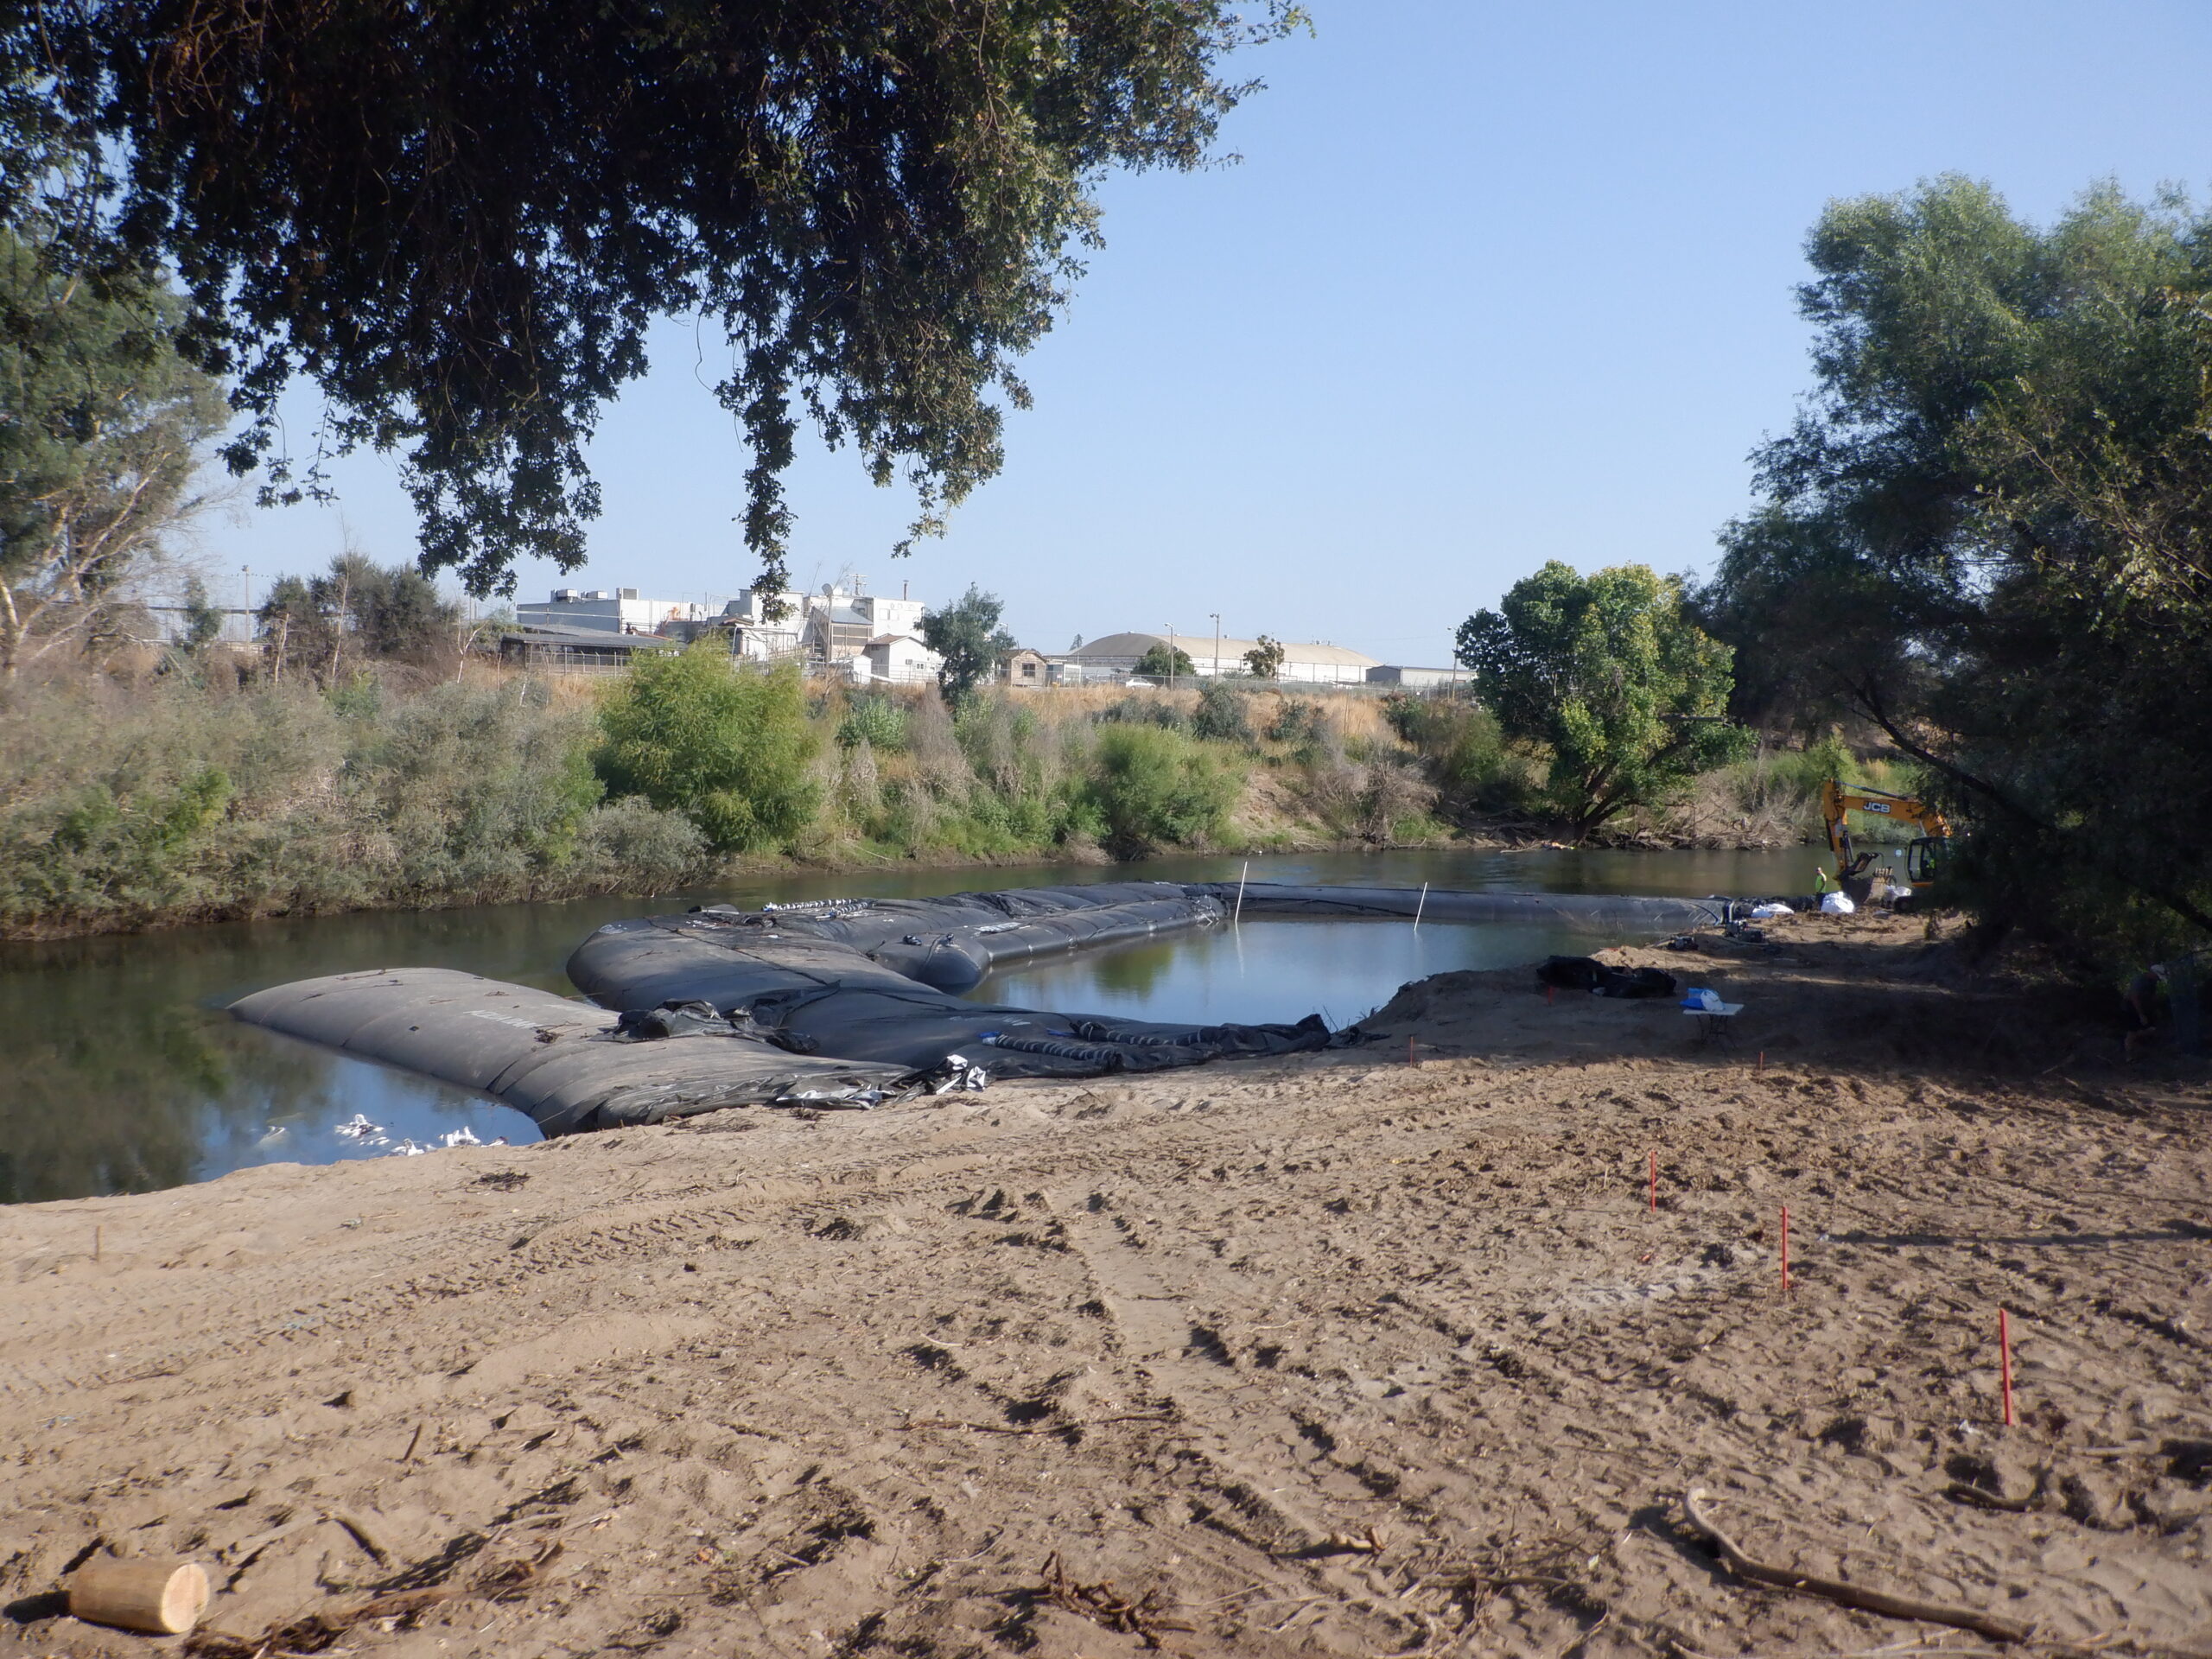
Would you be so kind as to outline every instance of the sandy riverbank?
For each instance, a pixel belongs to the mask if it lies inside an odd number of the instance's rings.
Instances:
[[[1671,1006],[1543,997],[1524,973],[1446,976],[1407,990],[1350,1052],[1084,1085],[1024,1084],[866,1115],[722,1114],[694,1125],[327,1168],[264,1167],[173,1192],[0,1211],[0,1597],[34,1598],[92,1548],[207,1561],[219,1591],[205,1627],[261,1644],[272,1626],[353,1613],[378,1584],[439,1590],[383,1604],[337,1642],[362,1653],[912,1655],[1217,1653],[1845,1654],[1926,1636],[1947,1651],[1986,1643],[1732,1580],[1684,1525],[1682,1492],[1702,1484],[1747,1551],[1807,1571],[1972,1607],[2107,1653],[2212,1647],[2212,1090],[2177,1060],[2122,1070],[2116,1034],[2019,988],[1942,975],[1916,924],[1803,919],[1723,957],[1630,952],[1747,1002],[1735,1050],[1704,1050]],[[135,1652],[148,1643],[16,1606],[0,1654]],[[1998,1424],[1998,1306],[2012,1312],[2021,1427]],[[1792,1211],[1794,1292],[1782,1294],[1775,1252],[1781,1205]],[[1993,1510],[1945,1495],[1961,1479],[2024,1507]],[[1645,1208],[1650,1152],[1657,1152],[1662,1208]],[[296,1626],[270,1652],[327,1639]]]

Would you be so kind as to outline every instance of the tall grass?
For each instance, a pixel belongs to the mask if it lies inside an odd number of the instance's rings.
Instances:
[[[632,800],[605,804],[588,760],[596,728],[591,710],[556,696],[543,682],[494,677],[426,686],[359,677],[331,694],[295,683],[238,685],[235,676],[169,674],[135,679],[86,675],[17,686],[0,707],[0,931],[18,935],[124,929],[160,923],[387,906],[420,906],[676,887],[708,868],[704,840],[684,819]]]
[[[1878,758],[1863,758],[1840,739],[1832,736],[1800,747],[1765,747],[1751,757],[1700,778],[1681,800],[1631,815],[1618,828],[1624,839],[1675,844],[1775,846],[1826,842],[1821,808],[1821,785],[1828,779],[1909,796],[1919,787],[1910,766]],[[1870,844],[1904,840],[1914,833],[1909,827],[1861,814],[1853,818],[1853,838]]]

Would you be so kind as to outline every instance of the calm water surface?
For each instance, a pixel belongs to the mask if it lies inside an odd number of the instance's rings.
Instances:
[[[852,873],[724,887],[646,901],[620,899],[270,921],[0,949],[0,1203],[168,1187],[265,1162],[321,1162],[383,1154],[403,1140],[431,1146],[456,1131],[518,1143],[539,1138],[524,1116],[461,1090],[235,1023],[221,1010],[251,990],[302,977],[383,966],[445,966],[573,995],[562,967],[573,946],[605,920],[700,904],[858,896],[920,896],[976,888],[1142,879],[1234,880],[1243,860],[1181,857],[1134,865]],[[975,994],[979,999],[1141,1017],[1211,1021],[1293,1020],[1317,1011],[1342,1026],[1381,1004],[1403,982],[1448,969],[1504,967],[1604,942],[1541,928],[1249,919],[1241,929],[1190,932],[1090,955],[1031,963],[991,976]],[[1808,892],[1818,855],[1810,848],[1770,853],[1465,852],[1300,855],[1250,861],[1252,880],[1705,896]],[[387,1146],[365,1147],[335,1132],[359,1113],[382,1128]]]

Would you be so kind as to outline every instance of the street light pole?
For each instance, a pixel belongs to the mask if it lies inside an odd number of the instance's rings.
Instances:
[[[1216,624],[1213,663],[1214,677],[1221,677],[1221,654],[1222,620],[1221,613],[1209,613]]]
[[[1166,625],[1167,629],[1169,650],[1168,660],[1170,689],[1175,689],[1177,681],[1176,664],[1177,648],[1173,624],[1170,622]]]

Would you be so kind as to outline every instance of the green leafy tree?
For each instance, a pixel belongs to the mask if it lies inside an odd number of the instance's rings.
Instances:
[[[380,566],[358,555],[342,556],[326,581],[340,583],[358,646],[368,656],[421,661],[443,655],[455,645],[461,620],[460,606],[440,596],[434,583],[413,565]]]
[[[178,639],[179,645],[188,653],[200,652],[219,637],[224,621],[224,612],[211,601],[203,582],[195,575],[188,578],[183,596],[182,623]]]
[[[189,488],[203,448],[226,420],[219,388],[177,354],[182,307],[156,275],[130,268],[74,278],[53,269],[51,227],[25,231],[0,226],[0,677],[13,677],[23,663],[107,638],[136,579],[162,556],[163,539],[200,505]]]
[[[2115,965],[2204,942],[2212,926],[2212,218],[2175,199],[2146,207],[2108,188],[2091,190],[2047,230],[2021,223],[1986,184],[1947,176],[1907,194],[1835,203],[1812,232],[1800,307],[1818,328],[1815,392],[1796,426],[1757,454],[1760,506],[1722,533],[1723,561],[1698,603],[1707,624],[1736,647],[1746,715],[1811,727],[1840,718],[1864,723],[1913,762],[1966,831],[1956,889],[2001,931],[2016,917],[2077,946],[2076,960]]]
[[[1286,658],[1286,647],[1280,642],[1262,633],[1258,638],[1255,649],[1246,652],[1243,658],[1249,671],[1255,677],[1273,680],[1279,675]]]
[[[815,750],[798,672],[791,664],[765,671],[734,664],[726,650],[708,639],[683,652],[635,666],[601,710],[603,737],[595,764],[611,797],[639,796],[657,808],[683,812],[719,852],[757,850],[789,843],[811,820],[818,802],[807,767]]]
[[[1194,664],[1189,655],[1179,648],[1171,648],[1166,642],[1156,642],[1139,658],[1133,671],[1135,675],[1159,680],[1166,680],[1194,677],[1196,672]]]
[[[313,581],[287,575],[271,584],[255,615],[257,634],[272,681],[283,682],[288,671],[321,676],[326,672],[336,658],[340,630],[338,620],[317,593]]]
[[[919,496],[918,531],[1001,466],[1001,406],[1027,402],[1011,363],[1051,326],[1096,229],[1098,182],[1114,168],[1201,165],[1223,115],[1248,90],[1217,73],[1224,55],[1298,21],[1285,0],[1042,0],[1014,6],[899,0],[613,6],[582,0],[478,7],[341,0],[305,10],[239,0],[87,0],[0,10],[0,68],[20,67],[1,109],[27,144],[64,116],[117,176],[73,220],[182,274],[202,362],[232,376],[249,425],[227,452],[240,470],[264,461],[276,496],[322,486],[279,448],[279,398],[295,372],[310,376],[328,400],[327,442],[397,450],[421,520],[425,568],[458,567],[474,594],[509,588],[518,556],[575,567],[599,500],[582,454],[601,410],[643,370],[656,316],[711,315],[728,334],[733,370],[717,390],[751,449],[744,533],[779,591],[791,515],[782,488],[804,410],[887,483],[903,467]]]
[[[347,658],[426,661],[455,647],[461,619],[459,607],[440,596],[430,581],[411,566],[385,567],[350,551],[334,559],[327,571],[310,578],[284,577],[273,583],[256,616],[264,655],[276,678],[305,671],[327,687],[338,684]]]
[[[1498,612],[1477,612],[1457,632],[1457,660],[1475,671],[1478,690],[1509,737],[1549,750],[1549,801],[1568,821],[1578,841],[1633,805],[1656,804],[1700,772],[1738,758],[1750,747],[1750,734],[1725,718],[1731,682],[1729,650],[1707,636],[1683,613],[1681,582],[1637,564],[1610,568],[1586,579],[1564,563],[1552,562],[1509,590]]]
[[[925,613],[919,625],[923,642],[944,660],[939,678],[948,697],[956,702],[966,697],[979,684],[991,678],[1002,658],[1018,646],[1015,639],[1001,624],[1003,601],[971,583],[960,601],[942,609]]]

